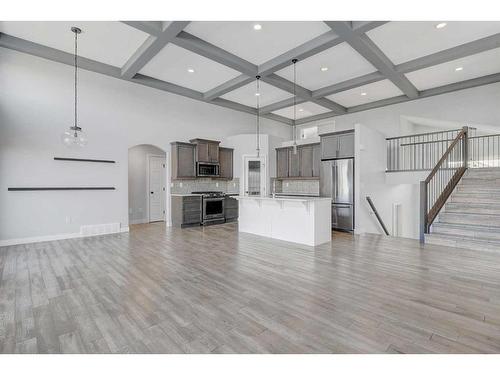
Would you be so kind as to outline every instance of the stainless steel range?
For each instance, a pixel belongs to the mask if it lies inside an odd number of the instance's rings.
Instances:
[[[198,194],[202,195],[202,224],[205,225],[220,223],[222,223],[225,221],[224,208],[225,197],[225,193],[218,191],[200,191],[191,193]]]

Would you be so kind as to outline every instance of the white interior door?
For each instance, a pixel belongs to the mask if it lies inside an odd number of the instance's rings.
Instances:
[[[244,195],[265,196],[266,194],[266,168],[265,157],[260,157],[244,156]]]
[[[164,221],[165,217],[165,198],[164,200],[165,192],[165,177],[164,179],[166,161],[165,157],[157,156],[149,156],[149,187],[148,191],[149,195],[149,222]]]

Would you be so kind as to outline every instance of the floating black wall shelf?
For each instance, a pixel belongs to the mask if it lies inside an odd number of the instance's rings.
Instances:
[[[115,187],[12,187],[7,189],[9,190],[7,191],[57,191],[78,190],[116,190]]]
[[[86,159],[74,158],[70,158],[54,157],[54,160],[61,161],[71,161],[86,162],[105,163],[115,163],[115,161],[113,160],[109,160],[91,159]]]

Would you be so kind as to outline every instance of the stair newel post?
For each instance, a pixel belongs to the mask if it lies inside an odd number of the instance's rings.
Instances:
[[[469,145],[469,135],[468,137],[469,130],[468,126],[464,126],[463,129],[464,133],[463,142],[463,167],[467,169],[468,167],[468,163],[469,157],[468,153]]]
[[[425,235],[428,231],[428,218],[427,214],[428,198],[428,187],[426,181],[421,181],[420,184],[420,221],[419,225],[420,229],[420,243],[424,243],[425,239]]]

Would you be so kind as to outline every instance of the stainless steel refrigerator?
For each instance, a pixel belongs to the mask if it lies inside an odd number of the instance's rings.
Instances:
[[[332,198],[332,228],[337,230],[354,231],[354,158],[347,159],[325,160],[321,162],[320,189],[321,196]]]

